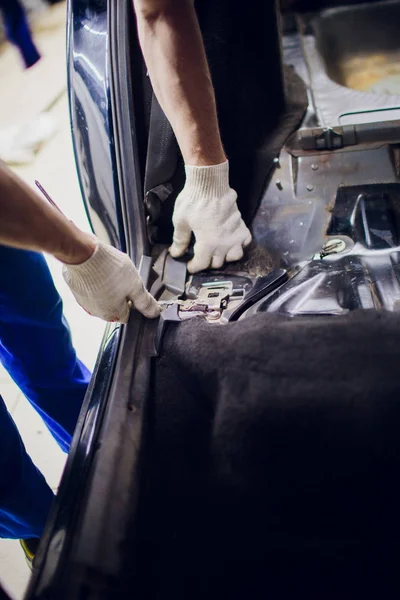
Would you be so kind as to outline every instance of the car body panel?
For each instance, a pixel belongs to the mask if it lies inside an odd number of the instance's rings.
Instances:
[[[101,599],[110,597],[124,568],[124,547],[127,524],[135,523],[148,410],[147,401],[157,323],[146,322],[138,313],[132,313],[128,326],[110,326],[100,349],[98,362],[74,438],[62,484],[41,545],[33,578],[27,595],[28,599],[72,600],[82,597]],[[68,53],[71,121],[77,167],[84,201],[94,230],[102,239],[126,251],[140,267],[145,283],[149,282],[152,269],[143,204],[145,150],[139,132],[141,126],[139,106],[144,103],[143,64],[134,30],[131,3],[127,0],[69,0]],[[345,279],[335,272],[335,285],[327,286],[325,273],[333,265],[349,271],[346,259],[319,256],[330,237],[341,237],[338,232],[329,230],[338,189],[381,184],[396,185],[399,175],[398,156],[388,143],[376,143],[370,147],[336,148],[321,152],[300,151],[290,140],[277,156],[271,174],[264,173],[260,188],[267,182],[259,199],[258,211],[253,224],[254,244],[245,260],[210,275],[202,274],[186,279],[187,290],[201,290],[204,282],[240,281],[245,293],[257,291],[256,282],[277,268],[279,287],[258,300],[240,319],[258,311],[270,310],[288,315],[300,314],[307,300],[307,316],[322,313],[335,314],[363,306],[367,295],[351,296],[348,306],[343,305],[340,283]],[[392,245],[389,250],[395,257],[375,262],[377,277],[388,284],[382,292],[384,308],[395,308],[389,297],[400,288],[397,280],[397,250]],[[295,47],[283,44],[284,54],[308,83],[312,82],[304,50],[297,35]],[[364,232],[364,242],[376,226],[375,217],[384,238],[382,219],[393,213],[384,197],[380,215],[371,214]],[[313,92],[309,84],[310,104],[302,125],[308,128],[321,126]],[[346,231],[349,255],[359,241],[360,229],[351,222]],[[165,302],[179,303],[181,294],[157,284]],[[363,285],[367,277],[365,268],[358,279]],[[393,270],[382,269],[389,260]],[[151,249],[157,257],[160,248]]]
[[[115,157],[110,86],[109,44],[108,31],[108,1],[92,0],[88,2],[70,2],[68,6],[68,41],[67,60],[71,126],[75,157],[82,194],[89,219],[93,228],[103,241],[121,248],[125,247],[124,236],[119,218],[120,202],[115,170]]]

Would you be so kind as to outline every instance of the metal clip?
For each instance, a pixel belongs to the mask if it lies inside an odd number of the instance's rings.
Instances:
[[[343,252],[346,248],[346,244],[344,240],[343,241],[341,238],[328,240],[321,250],[320,255],[320,260],[327,256],[333,254],[337,254]]]
[[[195,299],[178,299],[171,301],[160,301],[159,303],[162,309],[157,329],[155,343],[155,354],[158,355],[161,348],[162,340],[168,323],[176,323],[196,317],[200,316],[205,318],[209,322],[218,322],[223,312],[228,306],[229,301],[233,291],[233,283],[230,280],[221,282],[208,282],[202,285],[199,290]]]

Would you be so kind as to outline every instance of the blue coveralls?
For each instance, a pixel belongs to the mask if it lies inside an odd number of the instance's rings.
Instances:
[[[3,14],[4,23],[7,36],[10,42],[16,45],[19,49],[24,62],[25,67],[28,68],[32,66],[40,59],[40,55],[33,41],[26,18],[23,7],[18,0],[0,0],[0,9]]]
[[[48,267],[41,254],[0,246],[0,361],[39,414],[62,449],[67,452],[91,374],[77,358],[71,340],[69,329],[62,313],[62,302],[54,286]],[[41,536],[53,497],[52,491],[27,454],[17,429],[0,395],[0,537],[13,538],[29,538]]]

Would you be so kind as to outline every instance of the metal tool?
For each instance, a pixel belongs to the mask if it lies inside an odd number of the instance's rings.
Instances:
[[[50,204],[57,209],[60,213],[64,215],[64,214],[45,189],[43,187],[38,180],[35,180],[35,184]]]

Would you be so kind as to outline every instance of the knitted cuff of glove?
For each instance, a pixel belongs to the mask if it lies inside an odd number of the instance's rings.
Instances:
[[[230,191],[229,180],[229,162],[227,161],[218,165],[208,166],[193,166],[185,165],[186,177],[185,191],[191,196],[197,196],[201,195],[205,198],[222,198]]]
[[[78,293],[98,286],[104,279],[106,273],[112,273],[121,266],[121,254],[113,248],[98,241],[98,243],[95,250],[91,257],[83,263],[76,265],[64,265],[63,272],[65,281],[72,289]]]

